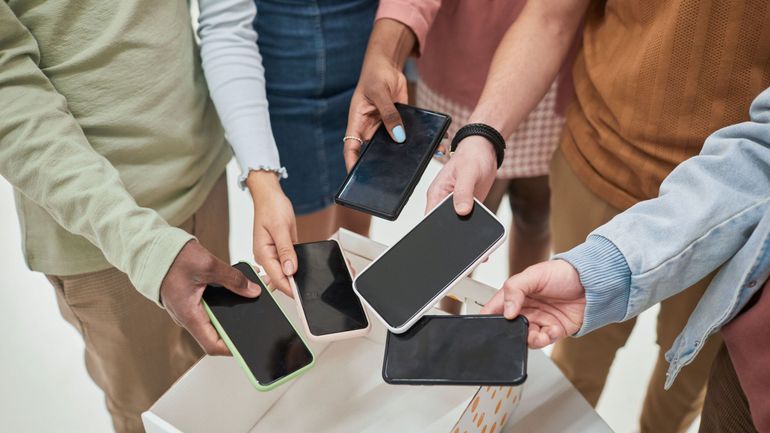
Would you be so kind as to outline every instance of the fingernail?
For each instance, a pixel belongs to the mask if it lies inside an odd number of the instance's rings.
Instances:
[[[445,155],[444,152],[440,151],[436,151],[434,155],[434,157],[439,158],[443,157]]]
[[[405,131],[402,125],[397,125],[392,129],[392,133],[394,138],[396,142],[400,143],[404,142],[406,138],[405,133]]]
[[[462,203],[457,206],[458,213],[464,214],[466,214],[471,211],[471,206],[467,203]]]
[[[505,302],[504,305],[504,316],[509,319],[513,318],[514,312],[514,307],[513,303],[509,302]]]
[[[260,286],[252,282],[248,282],[248,288],[250,292],[257,294],[257,295],[261,293],[261,289]]]
[[[284,274],[287,275],[292,275],[294,271],[294,266],[291,260],[288,260],[284,262],[283,266]]]

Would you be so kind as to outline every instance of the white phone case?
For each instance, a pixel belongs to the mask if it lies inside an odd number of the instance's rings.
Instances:
[[[480,258],[471,264],[466,271],[458,275],[452,280],[438,293],[420,310],[402,326],[394,327],[385,321],[382,317],[367,301],[358,290],[356,285],[358,278],[379,261],[382,257],[386,255],[395,244],[389,247],[357,275],[353,282],[353,288],[355,292],[367,307],[386,327],[391,332],[395,334],[400,334],[407,331],[441,299],[463,278],[471,274],[479,264],[488,258],[490,254],[503,244],[507,236],[507,228],[499,220],[494,213],[487,208],[479,201],[474,198],[475,204],[493,217],[503,228],[503,233],[499,240],[489,247]],[[404,237],[408,236],[422,221],[426,219],[434,212],[445,202],[452,199],[453,192],[437,205],[416,224]]]
[[[367,321],[367,327],[365,328],[337,333],[322,335],[315,335],[311,332],[302,304],[301,298],[295,281],[293,277],[289,277],[289,280],[295,302],[303,328],[306,334],[311,341],[320,342],[327,342],[352,338],[361,337],[367,335],[371,328],[371,320],[366,308],[362,308]],[[352,274],[348,260],[344,259],[345,265],[349,274],[352,276]],[[358,299],[363,302],[361,296],[356,292]],[[328,239],[335,242],[339,245],[339,242],[335,239]],[[344,256],[344,252],[340,245],[340,250]]]

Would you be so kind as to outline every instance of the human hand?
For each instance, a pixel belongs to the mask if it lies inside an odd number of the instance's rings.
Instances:
[[[252,171],[247,178],[246,183],[252,195],[254,206],[253,245],[253,251],[255,259],[264,269],[272,286],[289,296],[293,296],[288,277],[294,274],[298,267],[294,244],[297,240],[297,232],[295,215],[291,203],[281,189],[278,178],[273,172],[263,171]]]
[[[218,259],[195,240],[191,240],[180,251],[162,282],[160,291],[161,301],[173,319],[190,333],[208,355],[230,355],[229,350],[211,323],[202,305],[201,297],[208,284],[220,285],[241,296],[252,298],[259,296],[261,292],[260,286],[251,282],[239,271]]]
[[[497,172],[497,159],[493,145],[482,136],[469,136],[459,143],[455,152],[441,170],[428,188],[426,213],[433,209],[448,195],[454,191],[454,207],[457,214],[463,216],[469,214],[472,210],[474,197],[483,200],[492,186]]]
[[[481,310],[482,314],[502,314],[510,320],[521,314],[529,320],[528,344],[532,348],[541,348],[576,333],[582,325],[586,303],[585,292],[575,268],[564,260],[552,260],[531,266],[522,272],[509,278],[504,285]]]
[[[394,104],[395,102],[408,103],[408,92],[407,81],[402,71],[405,60],[415,44],[414,34],[407,26],[395,20],[381,19],[375,24],[367,50],[358,84],[352,96],[348,119],[348,124],[345,135],[367,140],[373,135],[380,123],[384,123],[390,137],[396,142],[401,143],[405,141],[406,135],[402,120]],[[347,170],[351,169],[360,155],[361,143],[354,139],[347,139],[344,144],[344,157]]]

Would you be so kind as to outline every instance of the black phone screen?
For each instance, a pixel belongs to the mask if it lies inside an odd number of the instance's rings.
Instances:
[[[313,355],[251,267],[245,263],[239,263],[233,266],[243,273],[247,278],[261,287],[263,293],[257,298],[245,298],[222,287],[207,286],[202,297],[260,385],[266,386],[312,363]]]
[[[298,262],[298,268],[293,277],[295,281],[307,323],[312,334],[318,336],[362,329],[368,327],[368,321],[361,303],[352,288],[352,280],[339,244],[335,241],[329,240],[295,245]]]
[[[522,315],[513,320],[506,320],[503,316],[474,315],[470,316],[425,316],[404,334],[388,334],[383,367],[383,377],[388,383],[399,384],[494,385],[518,385],[526,380],[528,322]]]
[[[379,127],[363,151],[358,161],[343,184],[336,198],[339,203],[392,221],[397,218],[445,134],[451,120],[449,116],[401,104],[396,104],[403,121],[407,134],[405,142],[397,143],[390,138],[384,126]]]
[[[503,225],[488,211],[477,202],[469,215],[461,217],[456,214],[451,196],[359,275],[355,283],[356,290],[387,324],[394,328],[403,326],[426,306],[436,301],[439,294],[452,282],[486,254],[506,234]]]

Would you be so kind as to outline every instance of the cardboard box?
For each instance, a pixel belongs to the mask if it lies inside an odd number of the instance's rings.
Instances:
[[[501,431],[519,403],[523,387],[402,386],[388,385],[382,380],[381,373],[386,330],[378,320],[372,320],[372,329],[367,337],[328,343],[310,343],[316,358],[316,365],[305,374],[269,392],[260,392],[253,388],[233,358],[205,357],[181,377],[142,417],[147,433],[240,433],[279,432],[285,433],[316,432],[392,432],[405,431],[447,433],[493,433]],[[475,313],[490,296],[493,289],[470,279],[465,279],[452,290],[456,299],[464,300],[461,304],[449,299],[439,305],[447,311]],[[342,231],[336,235],[353,269],[361,269],[384,250],[385,246],[347,231]],[[298,325],[297,312],[292,300],[277,292],[276,299],[293,322]]]

